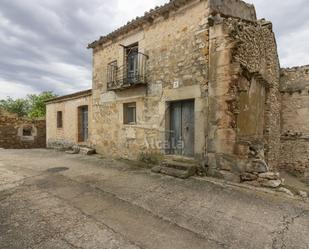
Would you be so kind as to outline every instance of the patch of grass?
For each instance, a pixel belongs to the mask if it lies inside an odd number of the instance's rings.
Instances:
[[[163,154],[155,152],[142,152],[139,156],[139,161],[140,161],[147,164],[153,165],[157,165],[161,163],[163,159]]]

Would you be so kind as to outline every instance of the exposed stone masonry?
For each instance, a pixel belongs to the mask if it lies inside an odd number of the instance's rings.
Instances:
[[[208,120],[209,124],[208,147],[208,174],[236,182],[240,181],[259,186],[278,187],[282,184],[279,174],[270,171],[276,167],[279,158],[280,140],[280,103],[279,80],[279,66],[276,43],[272,29],[271,23],[264,21],[255,22],[226,17],[218,14],[209,18],[210,27],[210,57],[209,110]]]
[[[42,148],[46,148],[46,124],[45,120],[34,120],[26,118],[21,118],[16,115],[7,113],[0,109],[0,148],[11,149],[19,149]]]
[[[309,66],[302,66],[304,67],[299,67],[281,70],[281,84],[280,88],[282,97],[281,128],[282,126],[281,135],[281,147],[280,160],[279,164],[280,168],[302,177],[309,178]]]
[[[186,7],[170,13],[169,18],[160,17],[152,24],[144,25],[143,29],[129,35],[121,35],[112,43],[107,43],[94,49],[94,60],[93,97],[94,107],[93,111],[94,127],[91,139],[96,146],[96,150],[100,153],[134,159],[144,152],[155,153],[163,153],[162,148],[155,145],[159,143],[164,144],[166,140],[166,116],[168,112],[167,104],[172,101],[187,99],[195,99],[196,110],[195,119],[197,133],[195,137],[196,155],[201,158],[205,157],[205,131],[208,82],[209,39],[208,32],[206,1],[191,1]],[[119,67],[123,62],[123,48],[118,44],[129,45],[138,42],[139,51],[149,56],[147,64],[147,85],[121,91],[108,91],[106,84],[106,66],[109,62],[117,60]],[[136,109],[137,125],[124,125],[122,120],[123,106],[125,102],[136,102]],[[179,87],[172,87],[175,81]]]

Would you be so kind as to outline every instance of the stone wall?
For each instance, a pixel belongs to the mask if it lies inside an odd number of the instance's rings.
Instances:
[[[167,143],[169,103],[178,100],[194,99],[195,105],[195,132],[194,143],[195,157],[204,161],[207,153],[208,119],[208,110],[209,102],[208,95],[209,73],[209,35],[208,18],[211,13],[218,12],[251,20],[256,20],[256,14],[253,6],[238,0],[229,0],[227,5],[225,1],[193,0],[186,1],[174,0],[162,6],[145,13],[144,17],[139,17],[111,33],[90,44],[88,48],[93,48],[93,132],[91,140],[99,153],[120,157],[135,159],[142,153],[146,152],[153,153],[166,153],[162,145]],[[147,64],[147,86],[119,91],[107,91],[107,64],[116,60],[119,67],[123,67],[124,55],[124,47],[137,43],[139,51],[149,56]],[[137,124],[133,125],[123,125],[123,103],[136,102]]]
[[[82,145],[91,146],[90,141],[80,143],[78,140],[79,135],[78,126],[78,108],[82,106],[88,106],[88,112],[89,134],[89,141],[91,137],[92,104],[91,94],[88,93],[81,96],[77,96],[73,98],[66,98],[49,102],[46,107],[47,111],[46,119],[47,121],[47,148],[56,148],[62,150],[68,149],[77,144]],[[57,114],[58,110],[62,112],[63,126],[60,128],[57,127]]]
[[[210,17],[209,21],[212,25],[210,29],[210,50],[209,113],[208,120],[209,124],[208,137],[208,158],[209,174],[237,180],[244,172],[258,174],[266,172],[276,165],[280,146],[280,111],[279,74],[279,63],[274,35],[270,23],[264,21],[252,22],[217,15]],[[258,179],[253,174],[252,178]]]
[[[151,24],[147,24],[125,35],[120,36],[112,42],[104,44],[94,49],[93,110],[94,117],[92,142],[96,145],[96,150],[101,153],[118,157],[123,157],[135,159],[143,152],[164,152],[163,146],[166,141],[166,116],[168,112],[168,102],[187,99],[195,99],[195,124],[196,128],[195,143],[195,152],[198,157],[203,157],[205,153],[206,122],[208,77],[208,54],[207,1],[192,1],[191,3],[169,13],[169,17],[159,16]],[[139,51],[149,56],[147,72],[147,85],[121,91],[107,91],[106,74],[108,63],[114,60],[118,61],[118,66],[122,66],[124,55],[124,49],[119,44],[126,46],[138,42]],[[123,103],[136,102],[137,125],[124,125],[123,120]]]
[[[209,7],[211,10],[211,14],[221,13],[220,14],[239,18],[246,19],[244,20],[256,21],[257,17],[256,18],[256,13],[254,5],[246,3],[246,2],[238,0],[209,0]]]
[[[281,140],[280,167],[283,169],[300,176],[309,177],[309,66],[304,66],[295,68],[281,70],[281,93],[282,97],[281,124],[281,129],[282,133]]]
[[[235,51],[235,60],[239,62],[244,70],[245,69],[244,75],[248,78],[256,78],[265,88],[265,103],[264,128],[262,140],[259,138],[265,154],[265,159],[270,167],[274,169],[276,168],[279,160],[280,142],[280,120],[281,98],[279,88],[280,68],[275,36],[272,30],[272,23],[262,20],[257,23],[247,24],[240,22],[235,22],[235,19],[233,24],[234,28],[232,32],[239,45]],[[254,114],[257,110],[252,110]]]
[[[9,149],[19,149],[42,148],[46,148],[46,124],[45,120],[36,120],[18,117],[17,115],[9,114],[5,112],[0,110],[0,148]]]

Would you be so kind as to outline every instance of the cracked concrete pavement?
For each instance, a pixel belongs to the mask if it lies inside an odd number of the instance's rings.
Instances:
[[[251,249],[272,248],[309,249],[309,202],[289,198],[282,194],[267,193],[213,182],[196,178],[182,180],[151,173],[150,170],[119,161],[91,156],[72,155],[48,150],[0,150],[0,248],[10,249],[31,248],[59,248],[63,249],[70,248],[147,248],[151,249],[224,248]],[[50,169],[64,167],[69,169],[53,173]]]

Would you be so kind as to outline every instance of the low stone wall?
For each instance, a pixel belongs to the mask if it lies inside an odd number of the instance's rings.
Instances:
[[[25,118],[21,118],[15,115],[9,114],[5,112],[0,110],[0,148],[9,149],[19,149],[42,148],[46,148],[46,120],[34,120]]]
[[[305,136],[307,137],[289,138],[283,137],[281,144],[281,154],[280,167],[288,172],[292,173],[293,175],[302,177],[309,178],[309,135]]]
[[[281,89],[282,103],[281,120],[282,124],[281,139],[280,168],[298,176],[309,178],[309,66],[301,66],[303,67],[298,67],[281,70]]]

